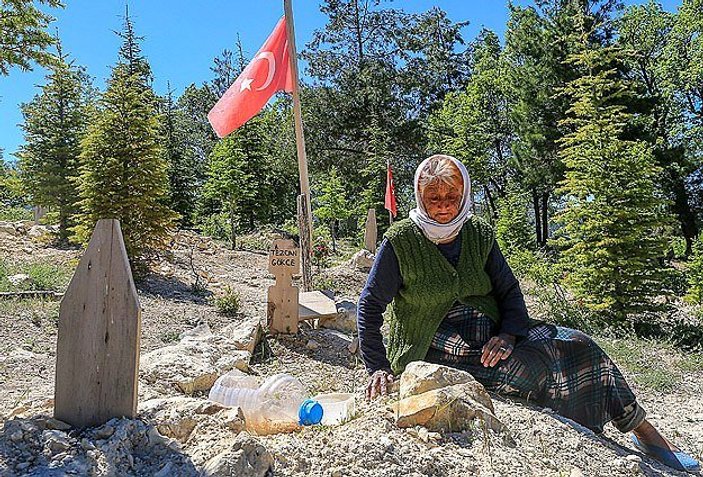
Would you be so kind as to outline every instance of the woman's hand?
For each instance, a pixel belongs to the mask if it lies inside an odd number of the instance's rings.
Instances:
[[[366,400],[372,400],[379,396],[387,395],[389,391],[389,386],[394,380],[393,374],[387,370],[381,369],[373,373],[369,378],[366,390]]]
[[[505,333],[500,333],[499,335],[493,337],[483,346],[481,360],[484,367],[493,367],[501,360],[507,359],[511,354],[513,350],[515,342],[515,336]]]

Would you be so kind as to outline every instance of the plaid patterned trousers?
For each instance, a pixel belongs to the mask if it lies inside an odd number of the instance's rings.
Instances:
[[[611,421],[623,433],[638,427],[645,418],[645,411],[636,401],[635,397],[618,368],[598,345],[587,335],[577,330],[549,324],[538,324],[530,327],[527,337],[518,339],[511,355],[491,368],[485,367],[480,363],[483,345],[499,332],[493,319],[467,305],[457,302],[442,321],[434,337],[425,361],[456,367],[470,373],[489,390],[501,394],[518,396],[544,407],[548,407],[597,433],[602,433],[604,424]]]

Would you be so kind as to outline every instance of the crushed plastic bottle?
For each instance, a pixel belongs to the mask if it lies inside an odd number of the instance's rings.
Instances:
[[[252,376],[244,376],[228,373],[217,379],[210,392],[209,399],[227,406],[240,407],[245,417],[247,430],[260,435],[294,431],[302,425],[311,425],[321,423],[323,412],[322,406],[316,401],[306,398],[306,390],[300,381],[294,377],[283,373],[271,376],[259,388],[256,379]]]

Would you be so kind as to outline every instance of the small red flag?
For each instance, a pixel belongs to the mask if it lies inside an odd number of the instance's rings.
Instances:
[[[395,218],[397,214],[397,210],[395,190],[394,185],[392,172],[389,161],[387,164],[387,180],[385,196],[385,203],[384,207],[391,212],[392,216]]]
[[[222,138],[244,124],[263,108],[274,93],[281,91],[292,92],[293,84],[290,63],[285,17],[282,17],[265,43],[235,81],[208,114],[208,119],[218,136]]]

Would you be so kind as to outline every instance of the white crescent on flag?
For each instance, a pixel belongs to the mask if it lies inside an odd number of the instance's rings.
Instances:
[[[266,79],[263,85],[257,88],[256,87],[256,91],[261,91],[269,87],[274,77],[276,68],[276,64],[275,57],[272,52],[266,51],[258,54],[254,59],[251,64],[252,65],[258,60],[264,59],[267,60],[268,66],[268,70]],[[244,78],[240,85],[240,91],[244,91],[246,89],[251,91],[251,84],[254,80],[251,78]]]

